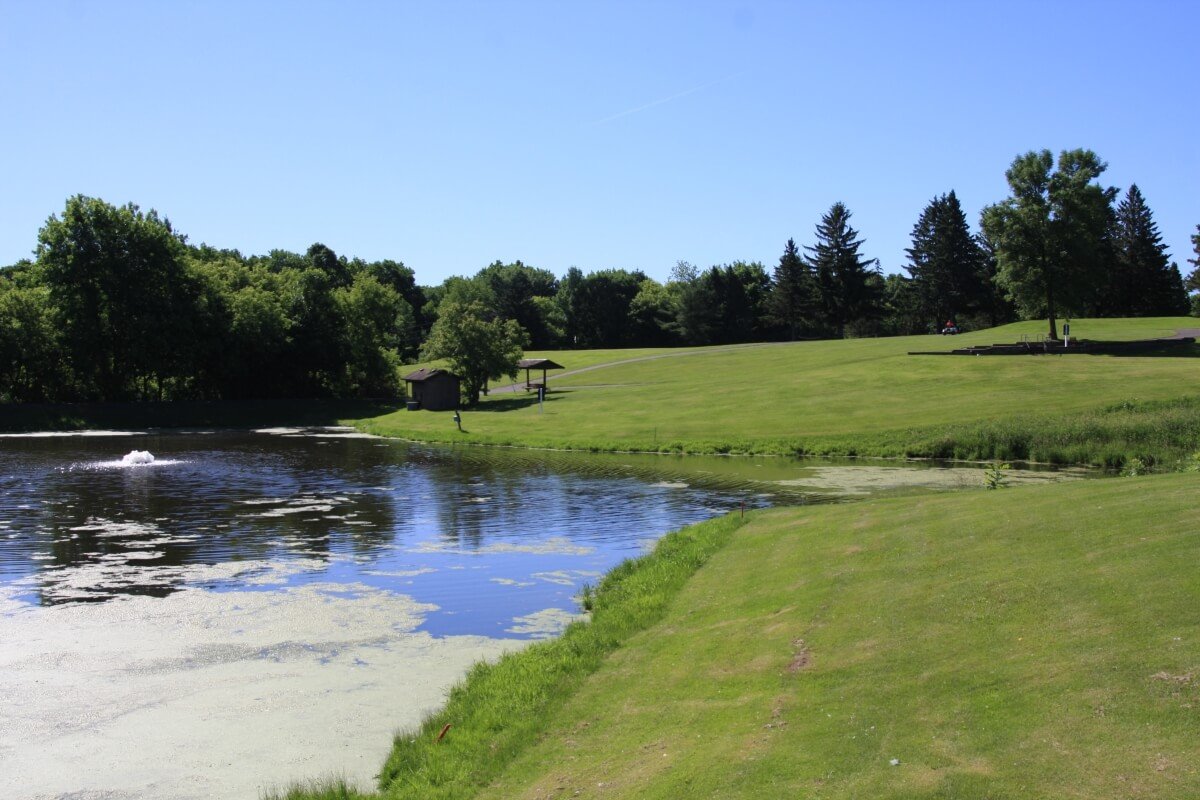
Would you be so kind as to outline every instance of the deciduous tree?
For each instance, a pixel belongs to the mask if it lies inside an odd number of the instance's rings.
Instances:
[[[39,233],[36,254],[40,280],[48,289],[70,356],[72,367],[86,397],[113,400],[157,395],[166,380],[191,374],[188,336],[197,288],[183,266],[184,241],[154,210],[145,213],[132,203],[118,208],[98,199],[79,195],[69,199],[61,216],[52,216]]]
[[[1026,318],[1047,316],[1050,338],[1057,338],[1057,315],[1062,311],[1077,312],[1094,305],[1097,292],[1102,283],[1115,190],[1096,183],[1107,167],[1091,150],[1076,149],[1059,154],[1056,170],[1050,151],[1030,152],[1017,157],[1006,173],[1012,196],[983,210],[982,225],[989,240],[994,245],[997,262],[997,279]]]
[[[516,374],[518,362],[522,356],[527,339],[524,329],[514,320],[490,319],[491,314],[483,304],[476,301],[465,302],[448,301],[441,304],[438,317],[422,350],[422,357],[428,360],[447,359],[451,367],[462,379],[462,393],[467,406],[476,404],[489,381]]]

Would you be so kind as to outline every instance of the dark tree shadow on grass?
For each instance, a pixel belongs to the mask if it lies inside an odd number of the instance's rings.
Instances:
[[[503,412],[517,410],[533,406],[538,403],[538,397],[534,392],[527,395],[498,395],[494,394],[482,399],[476,406],[467,408],[463,411],[480,413],[485,412]],[[546,394],[545,401],[548,405],[555,402],[560,398],[560,393],[553,392]]]

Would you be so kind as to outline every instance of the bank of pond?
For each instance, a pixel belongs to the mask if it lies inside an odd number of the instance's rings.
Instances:
[[[599,587],[590,624],[571,626],[561,638],[477,667],[421,727],[400,733],[380,777],[380,796],[391,798],[742,797],[1195,797],[1200,788],[1196,746],[1200,732],[1200,589],[1193,572],[1200,549],[1194,475],[1171,475],[1021,488],[1015,491],[870,499],[854,504],[768,509],[701,523],[662,539],[654,553],[611,573]],[[293,799],[374,796],[336,779],[279,793]]]
[[[777,678],[828,665],[794,602],[835,573],[881,581],[871,603],[835,611],[851,618],[888,605],[887,588],[907,575],[935,596],[945,575],[960,593],[1004,579],[1003,541],[1033,539],[1052,498],[1085,486],[1125,486],[1127,481],[1090,481],[1087,470],[994,470],[1005,491],[985,492],[985,465],[569,453],[472,447],[443,448],[379,439],[348,428],[273,428],[255,431],[0,437],[0,627],[8,643],[0,665],[4,693],[24,700],[3,710],[4,770],[26,794],[121,790],[149,797],[246,796],[300,777],[341,773],[347,780],[290,792],[292,796],[352,796],[368,791],[376,775],[387,797],[468,797],[526,763],[534,797],[545,788],[527,765],[556,724],[596,726],[567,709],[603,678],[615,693],[639,686],[666,663],[632,668],[621,659],[648,657],[651,642],[676,641],[670,664],[730,661],[678,674],[681,708],[725,707],[710,691],[727,677],[774,674],[765,654],[744,670],[736,653],[709,653],[727,637],[787,635],[787,660]],[[684,600],[708,566],[732,558],[750,570],[716,595]],[[779,552],[737,553],[749,530],[778,541]],[[963,573],[984,543],[996,569],[973,576]],[[771,614],[741,610],[739,591],[779,605]],[[760,725],[765,732],[797,725],[782,706]],[[890,526],[886,546],[863,543],[879,523]],[[388,731],[405,730],[381,774]],[[671,752],[687,761],[701,753],[681,738]],[[600,752],[624,753],[631,741],[593,742]],[[846,562],[825,564],[816,554],[836,545]],[[692,616],[711,617],[712,629],[688,629]],[[725,737],[715,725],[697,730],[705,740]],[[154,453],[152,461],[124,458],[132,451]],[[644,785],[629,783],[627,796],[643,796]],[[589,777],[569,784],[587,794]],[[912,554],[940,552],[931,563]]]

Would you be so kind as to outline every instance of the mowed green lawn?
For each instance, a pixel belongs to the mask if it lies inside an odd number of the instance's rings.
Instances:
[[[1200,794],[1200,510],[1195,502],[1200,475],[1169,475],[760,512],[683,587],[662,620],[622,645],[546,722],[546,727],[483,796],[494,798],[1019,798],[1195,798]]]
[[[1026,322],[954,337],[924,336],[647,351],[589,351],[528,354],[551,357],[570,369],[647,356],[660,357],[554,378],[543,409],[525,392],[496,392],[462,415],[465,433],[459,435],[449,413],[400,412],[360,423],[367,429],[389,435],[434,440],[576,448],[784,452],[796,448],[820,451],[822,441],[839,440],[865,454],[884,449],[878,442],[904,442],[908,432],[983,421],[1043,419],[1132,400],[1151,401],[1200,394],[1200,371],[1195,358],[1082,356],[976,357],[906,355],[913,350],[946,350],[971,344],[1012,341],[1043,332],[1045,322]],[[1192,318],[1074,321],[1071,334],[1094,339],[1130,339],[1163,336],[1200,323]]]

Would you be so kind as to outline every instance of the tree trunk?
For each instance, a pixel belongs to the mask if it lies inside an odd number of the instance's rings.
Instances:
[[[1052,340],[1058,340],[1055,309],[1053,288],[1051,283],[1047,280],[1046,287],[1046,295],[1049,330],[1049,338]]]

